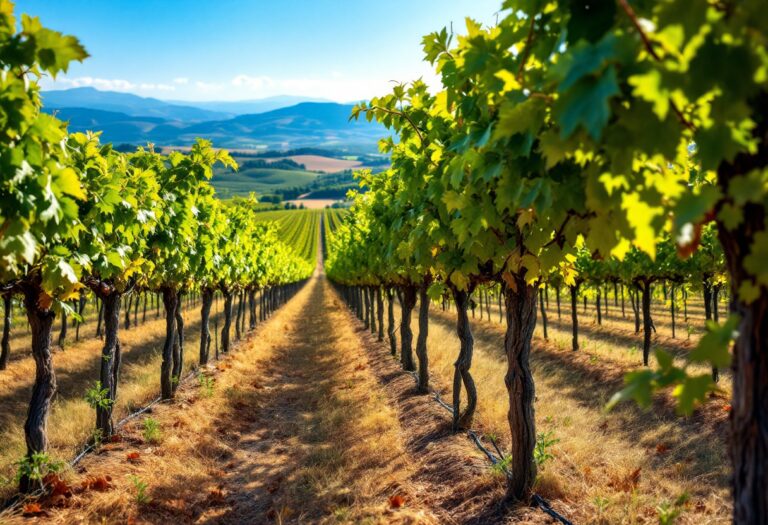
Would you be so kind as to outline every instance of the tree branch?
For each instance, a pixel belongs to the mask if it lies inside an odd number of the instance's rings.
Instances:
[[[531,46],[534,36],[535,18],[531,15],[531,21],[528,34],[526,40],[525,47],[524,45],[523,53],[516,77],[517,81],[520,83],[524,69],[530,55]]]
[[[628,0],[617,0],[619,4],[627,15],[638,33],[647,51],[657,62],[661,62],[661,58],[655,50],[652,43],[642,28],[634,11],[627,1]],[[680,122],[688,129],[691,131],[695,131],[695,126],[689,121],[685,117],[682,112],[670,98],[670,106]]]
[[[417,134],[422,143],[424,142],[424,138],[422,133],[420,129],[416,125],[413,121],[406,113],[399,111],[392,110],[380,106],[376,106],[372,105],[367,111],[371,109],[377,109],[386,113],[393,115],[399,116],[403,118],[407,121]]]

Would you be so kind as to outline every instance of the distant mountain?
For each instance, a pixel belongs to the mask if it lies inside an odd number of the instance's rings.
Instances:
[[[243,115],[227,120],[198,123],[179,130],[160,126],[153,131],[152,135],[159,144],[188,144],[196,137],[205,137],[225,147],[241,148],[290,149],[304,147],[318,147],[348,150],[352,148],[357,150],[372,151],[376,150],[376,143],[385,133],[383,126],[362,121],[348,121],[353,106],[327,102],[323,103],[305,102],[292,106],[254,115]]]
[[[306,147],[325,148],[347,152],[364,153],[377,152],[377,140],[387,134],[383,126],[365,121],[348,121],[353,106],[329,102],[323,103],[305,102],[296,105],[262,113],[204,122],[184,122],[151,116],[138,116],[118,112],[76,107],[51,110],[62,119],[69,121],[71,131],[82,131],[87,129],[103,131],[103,140],[118,144],[125,143],[141,144],[150,141],[158,145],[173,146],[183,146],[191,144],[197,137],[207,138],[217,146],[235,149],[270,149],[285,150]]]
[[[331,102],[326,99],[297,96],[286,96],[276,96],[259,99],[239,101],[178,101],[168,100],[167,102],[173,104],[185,104],[212,111],[216,111],[235,115],[256,114],[291,106],[305,102]]]
[[[235,113],[205,109],[191,105],[174,104],[153,98],[141,97],[133,94],[109,91],[102,91],[89,87],[81,87],[72,89],[45,91],[42,94],[44,107],[49,110],[63,108],[83,108],[122,113],[130,116],[155,117],[186,122],[196,122],[226,119],[235,115]]]

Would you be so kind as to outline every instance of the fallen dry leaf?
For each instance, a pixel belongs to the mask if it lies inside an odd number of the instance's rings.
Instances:
[[[39,503],[28,503],[23,506],[22,516],[27,517],[33,517],[46,516],[48,515],[46,511],[44,511]]]
[[[108,490],[112,488],[112,480],[111,476],[88,476],[82,483],[82,488],[85,490],[93,490],[101,492]]]
[[[397,495],[390,496],[388,499],[390,507],[395,508],[399,508],[405,505],[405,497],[399,494],[395,494]]]

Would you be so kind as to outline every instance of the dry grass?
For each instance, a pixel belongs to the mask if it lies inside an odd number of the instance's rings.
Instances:
[[[690,494],[690,499],[677,523],[705,524],[729,522],[730,508],[727,480],[729,472],[724,443],[725,423],[724,401],[718,401],[688,420],[675,417],[668,403],[660,402],[648,413],[626,404],[608,415],[602,410],[609,397],[621,387],[623,373],[638,366],[639,355],[620,337],[610,338],[610,325],[584,334],[582,352],[570,352],[570,327],[566,324],[567,344],[563,342],[564,335],[551,330],[549,344],[537,338],[532,356],[532,367],[536,383],[536,417],[538,432],[550,432],[559,442],[551,448],[556,457],[541,469],[537,490],[570,518],[579,523],[658,523],[657,507],[673,501],[683,493]],[[507,394],[503,379],[506,368],[506,359],[503,352],[503,325],[475,320],[473,324],[475,349],[472,371],[478,390],[477,425],[487,433],[495,435],[508,443]],[[458,344],[453,324],[454,314],[432,309],[428,345],[434,387],[449,396]],[[632,482],[632,474],[638,471],[637,485]],[[417,323],[413,322],[414,333],[418,333]]]
[[[95,322],[89,318],[89,323],[81,328],[81,341],[74,343],[74,332],[70,332],[71,339],[65,350],[57,349],[54,354],[54,366],[57,374],[58,390],[53,402],[48,424],[51,457],[62,460],[69,460],[91,435],[95,420],[95,412],[84,399],[85,392],[98,379],[99,361],[103,342],[95,337]],[[35,365],[29,351],[20,351],[29,342],[24,330],[20,324],[14,335],[14,357],[5,371],[0,372],[0,404],[4,408],[0,413],[0,480],[6,481],[0,490],[0,497],[6,497],[14,491],[15,464],[25,453],[23,426],[35,373]],[[165,326],[163,314],[157,319],[154,311],[148,313],[146,323],[127,330],[119,330],[123,356],[118,397],[114,415],[119,419],[135,408],[159,395],[159,374]],[[197,363],[199,348],[199,306],[185,308],[185,371],[189,371]],[[220,312],[214,315],[217,320]]]
[[[315,280],[255,332],[249,341],[214,369],[205,371],[215,383],[210,391],[193,382],[181,388],[175,402],[154,406],[151,417],[158,422],[162,433],[159,443],[149,443],[142,435],[142,418],[130,423],[121,432],[124,440],[103,447],[100,454],[88,456],[68,478],[76,486],[87,476],[111,475],[113,487],[105,492],[88,491],[75,494],[65,509],[48,509],[47,523],[431,523],[438,522],[409,495],[414,493],[409,480],[414,468],[403,448],[396,412],[383,403],[386,396],[369,369],[359,342],[339,301],[328,292],[324,280]],[[135,479],[147,484],[146,497],[152,501],[138,502]],[[393,510],[388,497],[405,495],[405,506]],[[138,451],[139,458],[130,462],[126,455]],[[9,523],[23,520],[14,516]]]

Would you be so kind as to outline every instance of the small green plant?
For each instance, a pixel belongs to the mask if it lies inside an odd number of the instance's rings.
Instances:
[[[506,477],[512,459],[511,455],[506,455],[498,459],[498,461],[491,466],[491,470],[494,475],[501,477]]]
[[[93,408],[98,408],[107,409],[115,402],[109,398],[109,391],[107,388],[103,388],[100,381],[96,381],[93,387],[90,388],[86,391],[85,398],[89,405]]]
[[[598,517],[602,517],[607,509],[610,503],[610,499],[600,496],[596,496],[593,501],[596,508]]]
[[[656,510],[658,517],[659,525],[672,525],[675,521],[682,513],[684,511],[684,507],[689,498],[688,493],[682,493],[673,503],[664,502],[657,506]]]
[[[62,470],[64,463],[60,461],[53,460],[47,453],[40,452],[38,453],[33,453],[32,456],[24,456],[21,460],[17,462],[17,471],[15,481],[18,483],[24,476],[33,481],[41,482],[49,473],[56,473]]]
[[[157,442],[160,437],[160,429],[159,422],[155,419],[151,417],[148,417],[143,420],[143,429],[142,434],[146,442]]]
[[[542,467],[545,463],[554,458],[554,456],[551,452],[551,448],[561,440],[553,437],[554,431],[548,431],[546,432],[538,433],[536,444],[534,450],[534,460],[538,467]]]
[[[129,477],[134,486],[136,492],[135,499],[137,503],[141,505],[149,503],[151,499],[147,493],[148,484],[135,475],[130,475]]]
[[[94,447],[99,447],[103,442],[103,433],[102,429],[98,428],[93,428],[91,435],[91,441]]]
[[[214,392],[214,386],[215,382],[214,378],[203,375],[205,374],[199,373],[198,378],[203,397],[212,397]]]

